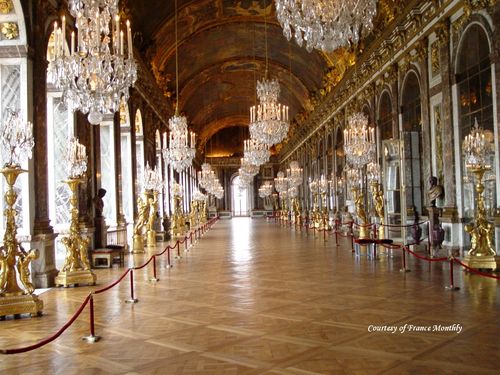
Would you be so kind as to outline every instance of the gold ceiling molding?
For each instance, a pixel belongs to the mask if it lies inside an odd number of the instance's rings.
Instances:
[[[11,0],[0,0],[0,13],[3,14],[7,14],[11,13],[14,8]]]
[[[164,70],[160,70],[155,62],[156,61],[152,61],[150,65],[153,74],[157,84],[160,88],[164,97],[168,98],[172,98],[174,95],[173,91],[169,89],[169,85],[172,80],[172,76],[165,74]]]

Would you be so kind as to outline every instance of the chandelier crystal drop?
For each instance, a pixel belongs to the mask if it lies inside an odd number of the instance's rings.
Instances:
[[[358,112],[350,117],[348,123],[348,128],[344,130],[344,146],[347,162],[351,167],[357,168],[361,168],[373,160],[374,160],[376,151],[374,127],[368,127],[368,118],[362,113]]]
[[[121,23],[118,11],[118,0],[69,0],[69,9],[71,14],[76,20],[77,33],[72,32],[70,48],[66,47],[66,21],[63,16],[61,28],[55,22],[54,27],[54,59],[48,63],[48,80],[61,90],[64,101],[72,111],[78,110],[88,115],[89,123],[96,125],[101,123],[104,114],[112,114],[118,110],[122,99],[127,101],[129,97],[129,88],[133,86],[137,78],[137,66],[133,58],[132,35],[130,21],[126,22],[125,30],[121,30]],[[125,53],[125,32],[127,41],[127,53]]]
[[[288,106],[278,103],[278,99],[280,91],[279,82],[275,79],[272,80],[264,79],[257,82],[257,96],[259,100],[259,104],[250,108],[250,123],[249,127],[251,138],[262,144],[270,147],[281,142],[287,135],[289,128],[289,111]]]
[[[345,47],[358,42],[361,34],[371,31],[373,27],[373,19],[376,13],[377,0],[344,0],[340,1],[324,0],[276,0],[276,15],[282,27],[285,36],[289,41],[293,34],[298,45],[302,46],[305,40],[306,48],[309,52],[315,49],[331,52],[340,47]]]
[[[167,147],[167,136],[165,132],[163,136],[163,142],[166,147],[162,150],[165,161],[180,173],[190,167],[195,156],[196,152],[195,146],[196,142],[196,137],[194,133],[187,130],[187,119],[183,116],[174,115],[169,121],[169,142]]]
[[[259,166],[268,162],[270,157],[270,152],[268,146],[264,144],[260,143],[254,139],[244,140],[244,159],[248,161],[251,165],[252,164]]]

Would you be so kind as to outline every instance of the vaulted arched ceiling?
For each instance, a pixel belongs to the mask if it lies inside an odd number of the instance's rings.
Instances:
[[[281,87],[280,101],[289,106],[291,117],[302,110],[310,95],[321,87],[323,77],[328,68],[328,57],[319,52],[308,53],[305,49],[287,41],[275,16],[274,2],[270,0],[178,0],[179,109],[187,116],[190,125],[199,135],[199,149],[218,132],[226,128],[238,126],[248,126],[248,108],[255,103],[256,80],[263,78],[267,65],[269,77],[278,79]],[[134,42],[150,65],[164,91],[175,100],[175,35],[174,0],[152,0],[146,1],[122,0],[125,12],[132,20],[135,34]]]

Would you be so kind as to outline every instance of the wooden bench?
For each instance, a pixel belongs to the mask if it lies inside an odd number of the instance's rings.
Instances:
[[[124,266],[124,246],[120,245],[109,245],[105,248],[96,249],[92,251],[92,264],[94,268],[111,268],[114,260],[118,259],[120,266]]]

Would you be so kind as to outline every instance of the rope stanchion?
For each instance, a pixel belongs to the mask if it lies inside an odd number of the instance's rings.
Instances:
[[[171,268],[174,266],[171,263],[171,257],[170,250],[172,249],[169,244],[167,247],[167,263],[166,268]]]
[[[411,272],[411,270],[407,268],[406,267],[406,249],[405,247],[401,247],[402,251],[402,269],[401,267],[400,272],[404,273]]]
[[[157,278],[156,263],[156,255],[154,255],[152,256],[153,262],[153,277],[149,279],[149,281],[154,283],[159,281],[159,278]]]
[[[75,320],[79,317],[83,310],[90,301],[91,294],[89,294],[83,302],[78,309],[73,315],[56,333],[49,337],[38,342],[38,343],[28,346],[20,348],[10,349],[0,349],[0,354],[16,354],[28,352],[39,348],[53,341],[59,337],[64,331],[72,325]]]
[[[180,242],[181,241],[177,240],[175,245],[174,246],[174,250],[176,246],[177,248],[177,254],[176,259],[180,259],[182,258],[180,252]]]
[[[453,291],[459,290],[460,288],[454,285],[454,272],[453,274],[454,268],[454,258],[452,257],[449,258],[450,277],[450,285],[445,287],[446,290]]]
[[[134,291],[134,286],[133,273],[134,269],[132,268],[130,268],[130,299],[125,300],[126,303],[129,303],[134,304],[138,302],[138,300],[139,299],[135,298]]]
[[[93,295],[91,292],[89,302],[89,315],[90,335],[88,336],[82,337],[82,341],[83,340],[90,343],[94,343],[100,340],[102,338],[99,336],[95,335],[95,331],[94,312],[94,302]]]

